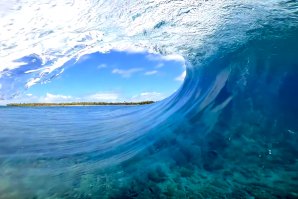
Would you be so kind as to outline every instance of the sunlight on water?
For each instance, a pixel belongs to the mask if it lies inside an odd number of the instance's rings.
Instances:
[[[6,31],[0,31],[1,83],[1,98],[5,99],[13,96],[24,87],[46,80],[59,72],[66,61],[97,51],[103,52],[115,48],[126,49],[144,48],[152,52],[163,54],[179,54],[185,58],[187,67],[186,78],[181,88],[167,99],[151,105],[123,107],[42,107],[36,108],[0,107],[0,198],[190,198],[297,198],[298,160],[297,141],[298,89],[298,63],[297,59],[298,45],[298,6],[296,1],[212,1],[158,1],[150,2],[129,1],[49,2],[45,1],[25,2],[4,1],[5,9],[0,3],[1,25]],[[40,65],[27,71],[26,65],[17,60],[33,54]],[[51,8],[58,13],[70,11],[61,21],[48,14]],[[6,35],[19,35],[12,38]]]

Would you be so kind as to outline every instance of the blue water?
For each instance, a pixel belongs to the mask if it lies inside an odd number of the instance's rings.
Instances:
[[[39,29],[33,29],[27,35],[28,53],[35,50],[44,65],[40,66],[40,70],[34,70],[27,65],[15,68],[7,66],[0,74],[1,86],[0,98],[6,99],[13,96],[39,78],[47,80],[60,69],[49,72],[49,68],[56,67],[55,62],[63,58],[71,59],[70,53],[79,56],[82,51],[97,46],[104,49],[122,44],[133,44],[142,46],[162,54],[174,52],[182,55],[186,59],[187,74],[182,87],[170,97],[160,102],[146,106],[112,107],[54,107],[30,108],[0,107],[0,198],[8,199],[13,198],[298,198],[298,58],[298,8],[297,1],[251,1],[165,1],[160,2],[116,1],[112,4],[93,0],[79,17],[77,25],[85,27],[59,32],[59,39],[66,37],[68,42],[56,48],[43,46],[39,48],[39,43],[29,43],[44,35],[56,41],[55,31],[40,35]],[[12,45],[5,47],[4,64],[10,63],[10,57],[19,58],[21,50],[12,41]],[[72,46],[74,39],[83,37],[87,33],[86,38],[78,40],[87,44]],[[100,38],[101,33],[95,31],[103,31],[105,37]],[[86,7],[79,5],[74,10]],[[47,23],[36,19],[39,24]]]

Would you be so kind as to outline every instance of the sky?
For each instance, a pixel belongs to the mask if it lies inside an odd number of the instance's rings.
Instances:
[[[185,67],[183,58],[176,55],[163,56],[144,52],[114,51],[106,53],[95,53],[83,56],[76,63],[70,62],[65,65],[65,69],[63,73],[49,82],[42,84],[36,84],[14,99],[8,100],[1,103],[17,103],[40,102],[75,102],[80,101],[89,102],[93,101],[116,102],[133,102],[150,100],[155,101],[161,100],[169,96],[177,90],[183,82],[185,75]]]

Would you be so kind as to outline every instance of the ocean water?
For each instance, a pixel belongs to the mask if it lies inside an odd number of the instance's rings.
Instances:
[[[117,1],[50,1],[34,1],[30,3],[23,1],[3,1],[0,11],[1,16],[0,47],[1,68],[0,79],[0,99],[8,99],[36,83],[47,81],[61,74],[65,62],[96,51],[106,52],[112,49],[130,49],[140,48],[163,55],[176,54],[183,56],[186,62],[187,74],[182,87],[169,98],[151,105],[133,107],[86,107],[0,108],[0,198],[8,199],[13,198],[250,198],[298,198],[298,58],[298,1],[282,0],[255,1],[251,0],[203,1]],[[67,11],[63,19],[56,16]]]

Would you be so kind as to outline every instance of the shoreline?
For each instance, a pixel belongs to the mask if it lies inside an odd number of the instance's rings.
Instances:
[[[140,102],[79,102],[61,103],[13,103],[5,105],[7,107],[57,107],[76,106],[133,106],[151,104],[155,102],[153,101],[144,101]]]

